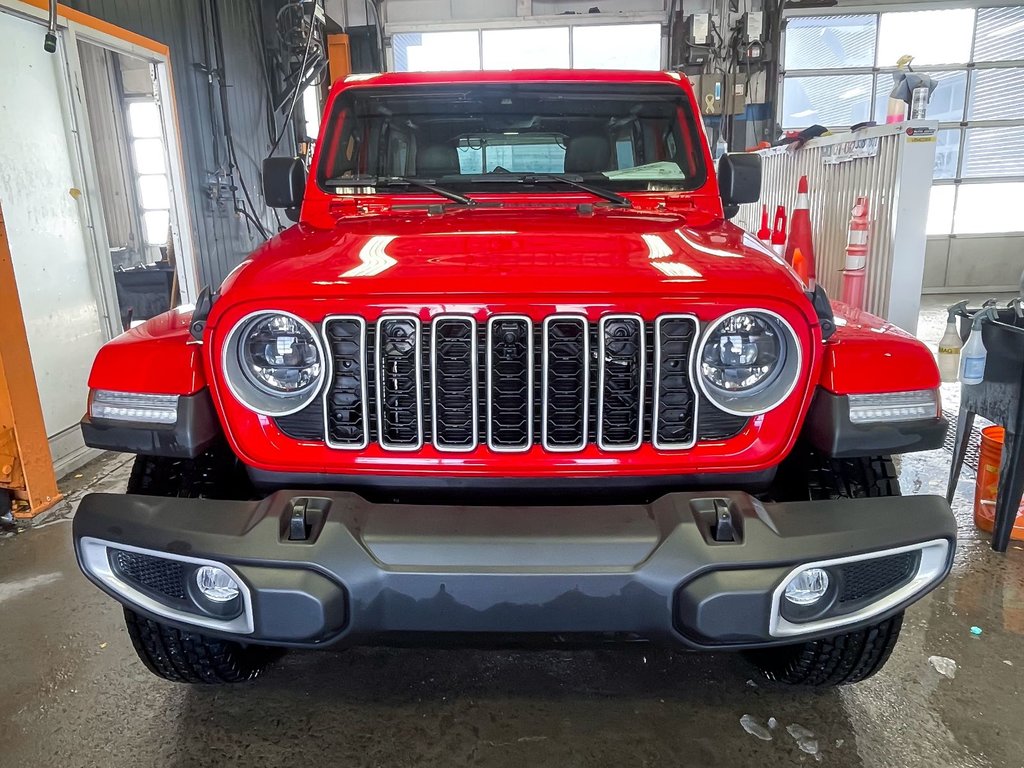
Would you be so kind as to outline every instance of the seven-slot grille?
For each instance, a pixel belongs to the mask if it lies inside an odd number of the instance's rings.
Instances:
[[[480,323],[468,315],[444,314],[425,324],[413,315],[387,314],[372,324],[357,316],[329,316],[322,327],[331,367],[323,399],[310,413],[289,417],[298,437],[315,438],[317,417],[328,446],[339,449],[361,449],[374,442],[387,451],[414,451],[428,443],[443,452],[470,452],[483,443],[496,452],[523,452],[539,442],[548,451],[575,452],[594,444],[606,451],[634,451],[646,441],[666,450],[691,448],[699,437],[716,440],[737,433],[745,422],[713,411],[705,400],[701,406],[712,419],[698,431],[698,398],[689,373],[699,325],[693,315],[663,315],[652,324],[633,314],[608,314],[595,324],[582,315],[555,314],[538,323],[523,315],[495,315]]]

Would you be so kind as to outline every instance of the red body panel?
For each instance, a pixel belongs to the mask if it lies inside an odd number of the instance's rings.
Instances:
[[[821,386],[836,394],[861,394],[918,390],[939,388],[940,376],[933,355],[926,345],[901,329],[874,315],[838,302],[832,302],[837,324],[837,331],[826,346],[821,374]]]
[[[817,317],[792,270],[755,239],[724,220],[713,172],[701,189],[691,192],[627,193],[635,207],[625,210],[596,205],[593,196],[577,191],[472,195],[475,199],[506,202],[505,207],[447,208],[440,214],[422,204],[441,201],[431,194],[329,195],[318,188],[313,173],[307,190],[300,222],[263,245],[225,280],[209,319],[201,348],[189,337],[187,311],[167,313],[107,344],[97,358],[89,386],[127,391],[190,394],[208,384],[230,444],[245,463],[263,470],[378,475],[540,476],[655,475],[758,471],[777,465],[792,447],[818,384],[839,394],[932,388],[939,384],[935,365],[925,345],[879,319],[837,306],[838,332],[822,345]],[[290,311],[317,325],[330,314],[358,314],[370,322],[387,312],[415,313],[425,323],[441,312],[469,313],[481,322],[494,313],[526,314],[538,322],[553,312],[583,313],[593,322],[613,312],[639,313],[648,322],[665,313],[694,313],[703,327],[726,312],[742,308],[766,308],[783,316],[797,332],[802,353],[800,384],[780,407],[752,420],[741,434],[725,441],[705,441],[688,450],[664,451],[647,444],[631,452],[605,452],[592,445],[577,453],[551,453],[538,446],[523,454],[496,453],[484,446],[465,454],[441,453],[429,446],[412,453],[386,452],[373,444],[361,451],[339,450],[285,436],[269,418],[255,414],[234,398],[221,378],[223,343],[230,328],[250,311],[273,309]],[[344,88],[427,83],[528,81],[673,83],[693,97],[687,80],[660,73],[558,71],[381,75],[335,85],[326,110]],[[713,164],[702,130],[700,151],[709,170]]]
[[[94,362],[89,381],[89,388],[139,393],[188,395],[196,393],[207,385],[201,353],[202,347],[189,334],[189,325],[192,314],[192,306],[183,306],[157,316],[111,340],[100,349]]]

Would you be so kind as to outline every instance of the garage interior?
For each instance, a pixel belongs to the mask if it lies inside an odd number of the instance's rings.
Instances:
[[[197,304],[205,287],[218,287],[258,246],[293,224],[283,210],[268,205],[263,185],[264,158],[312,157],[332,83],[379,73],[541,69],[668,71],[689,78],[712,152],[758,152],[762,157],[762,198],[740,207],[734,222],[769,247],[775,208],[799,209],[798,178],[807,177],[818,282],[832,298],[847,297],[852,215],[867,184],[872,230],[860,307],[915,335],[941,359],[958,303],[963,334],[986,308],[1008,325],[1024,328],[1024,230],[1019,211],[1024,179],[1024,6],[1013,0],[689,0],[75,0],[51,7],[45,0],[0,0],[0,648],[0,766],[375,765],[662,765],[1021,766],[1024,747],[1016,705],[1024,679],[1024,505],[1004,547],[992,542],[994,496],[982,502],[976,479],[985,469],[983,429],[1024,423],[1021,389],[997,389],[1001,408],[976,403],[979,389],[957,378],[960,352],[941,384],[941,411],[950,424],[944,447],[895,458],[903,495],[946,495],[956,451],[964,466],[951,485],[957,552],[948,579],[907,610],[901,637],[886,668],[865,682],[818,692],[778,686],[735,653],[686,653],[654,645],[549,648],[371,647],[288,652],[254,682],[216,689],[157,681],[135,657],[119,605],[89,584],[77,565],[70,526],[87,493],[125,493],[134,456],[87,447],[79,425],[89,401],[92,363],[103,344],[171,309]],[[903,79],[932,85],[923,114],[890,95]],[[962,409],[979,415],[957,435]],[[665,277],[677,266],[651,257]]]

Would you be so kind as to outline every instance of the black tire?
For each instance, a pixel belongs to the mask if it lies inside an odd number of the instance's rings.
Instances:
[[[254,678],[272,661],[281,654],[280,650],[256,645],[246,645],[179,629],[142,616],[126,607],[124,611],[128,634],[141,661],[153,673],[172,682],[202,684],[217,684],[243,682]],[[156,496],[223,499],[244,499],[252,496],[252,488],[243,468],[224,443],[219,443],[207,452],[193,459],[141,456],[136,458],[127,486],[128,493]]]
[[[195,459],[186,459],[140,455],[136,457],[127,486],[127,493],[157,496],[194,498],[231,499],[246,499],[251,497],[253,492],[244,468],[224,442],[219,442]]]
[[[791,685],[828,687],[859,682],[871,676],[881,669],[889,658],[899,635],[903,617],[902,612],[879,623],[854,632],[795,645],[749,652],[749,657],[768,679]]]
[[[151,620],[125,608],[124,612],[128,634],[139,657],[149,670],[160,677],[173,682],[197,684],[220,684],[244,682],[256,678],[277,654],[274,649],[260,646],[244,646],[237,642],[219,639],[179,629]]]
[[[768,679],[792,685],[823,687],[855,683],[870,677],[883,667],[895,646],[903,620],[902,612],[877,624],[852,632],[794,645],[748,652],[748,658],[757,665]],[[901,496],[897,473],[891,458],[882,456],[847,459],[832,459],[810,451],[796,450],[780,470],[773,496],[779,500],[817,500]]]

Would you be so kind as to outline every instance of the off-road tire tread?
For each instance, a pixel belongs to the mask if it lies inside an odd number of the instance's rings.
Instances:
[[[810,498],[816,500],[847,498],[870,498],[902,495],[897,472],[891,457],[883,456],[854,458],[850,459],[832,459],[812,456],[807,471],[807,485]]]
[[[895,645],[904,615],[900,613],[879,623],[854,632],[804,643],[800,646],[757,651],[750,654],[768,679],[792,685],[826,687],[856,683],[873,675],[886,663]]]
[[[156,675],[173,682],[197,684],[220,684],[242,682],[256,678],[272,659],[272,650],[257,646],[243,646],[236,642],[218,639],[182,630],[151,620],[125,608],[124,613],[129,636],[138,655],[148,669]]]

